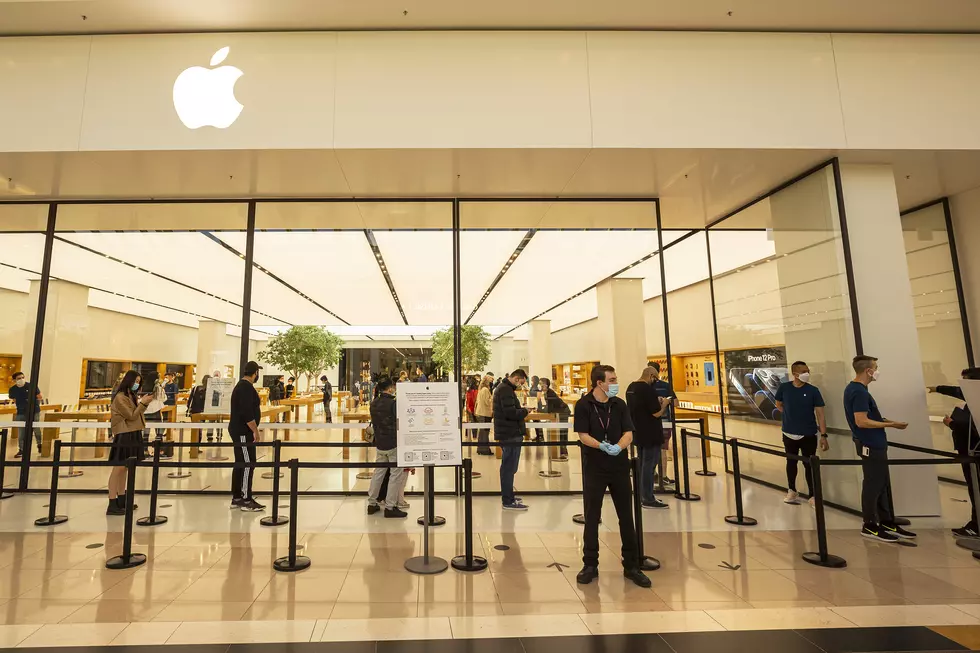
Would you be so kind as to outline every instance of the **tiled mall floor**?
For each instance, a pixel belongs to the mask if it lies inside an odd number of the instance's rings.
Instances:
[[[489,559],[489,570],[473,575],[452,571],[428,578],[406,573],[402,563],[421,549],[421,530],[413,520],[397,521],[364,515],[364,498],[301,498],[299,505],[298,540],[313,566],[297,575],[274,572],[271,561],[287,552],[287,527],[271,529],[258,525],[260,515],[229,511],[224,496],[161,496],[160,509],[171,521],[153,529],[137,528],[134,550],[148,554],[147,565],[128,571],[106,571],[104,558],[120,553],[122,518],[106,518],[102,497],[65,494],[59,499],[58,512],[70,516],[68,523],[49,529],[34,528],[32,520],[45,512],[45,495],[22,495],[0,504],[0,646],[32,646],[434,639],[918,625],[980,627],[980,563],[953,542],[946,528],[963,520],[960,488],[944,485],[944,517],[915,522],[920,534],[917,548],[877,544],[857,536],[857,518],[830,510],[830,551],[847,559],[847,569],[831,570],[810,566],[800,555],[816,546],[811,508],[782,504],[780,493],[749,482],[744,487],[746,512],[759,520],[759,527],[738,530],[722,521],[733,509],[729,477],[692,479],[702,502],[686,503],[669,498],[670,510],[644,511],[645,549],[663,563],[648,590],[624,582],[618,563],[619,537],[609,501],[603,526],[600,579],[590,586],[578,587],[574,576],[580,565],[581,529],[570,518],[582,509],[578,497],[525,497],[531,508],[527,513],[504,513],[493,496],[474,499],[475,553]],[[448,521],[433,537],[434,554],[448,559],[463,552],[462,500],[439,497],[436,508]],[[139,496],[140,516],[147,512],[149,496]],[[422,505],[413,498],[413,518]]]

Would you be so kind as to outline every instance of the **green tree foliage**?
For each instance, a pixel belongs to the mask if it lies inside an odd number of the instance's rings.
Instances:
[[[471,325],[463,325],[461,335],[461,368],[464,373],[484,370],[490,359],[490,336],[481,326]],[[445,370],[450,371],[454,370],[453,345],[453,327],[433,332],[432,341],[432,361]]]
[[[288,371],[292,376],[299,378],[302,373],[307,376],[308,384],[311,388],[315,375],[337,365],[344,343],[343,339],[319,326],[294,326],[286,331],[271,338],[265,349],[258,354],[259,360],[280,369]]]

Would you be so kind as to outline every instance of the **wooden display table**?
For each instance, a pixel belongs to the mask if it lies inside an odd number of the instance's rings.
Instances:
[[[277,406],[267,405],[262,407],[260,413],[261,419],[270,424],[270,418],[274,416],[284,415],[286,424],[291,423],[291,408],[287,406]],[[223,422],[227,422],[231,419],[229,414],[210,414],[199,413],[191,415],[191,421],[195,423],[208,422],[212,423]],[[192,437],[191,441],[200,445],[201,441],[202,429],[196,429],[192,431]],[[190,458],[195,459],[199,456],[197,447],[190,447]],[[290,430],[285,428],[285,439],[287,442],[290,438]],[[278,433],[278,428],[273,429],[273,438],[277,437]],[[215,428],[226,428],[225,423]],[[181,428],[181,441],[183,441],[182,430]]]
[[[351,392],[347,391],[336,391],[333,393],[333,397],[337,402],[338,408],[338,412],[345,412],[351,408],[348,403],[351,398]]]
[[[558,421],[558,414],[530,412],[525,419],[525,424],[527,431],[525,435],[525,441],[531,439],[530,431],[536,427],[532,426],[534,422],[554,422]],[[546,433],[545,436],[549,442],[555,442],[554,446],[548,448],[549,459],[558,459],[560,454],[560,432],[556,429],[544,429]],[[501,459],[502,455],[503,447],[494,447],[496,459]]]
[[[90,411],[52,412],[46,415],[42,415],[42,423],[81,421],[79,422],[106,422],[106,427],[96,429],[96,442],[106,443],[109,429],[108,425],[111,415],[109,411]],[[60,439],[60,427],[42,427],[42,457],[51,456],[54,439]],[[95,447],[93,457],[100,458],[106,454],[105,447]],[[73,434],[77,431],[76,427],[72,427]]]
[[[306,422],[313,422],[316,405],[322,403],[322,395],[308,395],[279,400],[277,405],[292,407],[294,408],[294,418],[292,421],[298,423],[300,420],[300,407],[306,406]]]
[[[348,413],[341,415],[341,423],[365,423],[371,421],[371,417],[369,412],[364,412],[359,411]],[[343,431],[343,442],[349,445],[351,441],[350,437],[351,429],[345,428]],[[342,451],[342,460],[349,460],[350,456],[350,448],[345,446]]]

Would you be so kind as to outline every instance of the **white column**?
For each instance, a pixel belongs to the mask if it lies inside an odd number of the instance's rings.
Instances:
[[[601,336],[598,342],[600,363],[615,366],[621,386],[639,378],[647,359],[645,322],[644,317],[642,279],[612,279],[600,283],[597,288],[598,319]]]
[[[537,376],[551,379],[552,363],[551,320],[532,320],[529,325],[530,334],[528,343],[529,355],[529,376]]]
[[[929,421],[908,270],[893,171],[887,165],[846,165],[841,168],[843,190],[851,256],[864,353],[878,358],[881,372],[880,380],[871,385],[870,390],[885,418],[908,422],[909,426],[905,431],[888,430],[890,441],[932,447]],[[897,512],[904,515],[940,515],[940,501],[936,468],[931,466],[892,466],[891,471],[893,494]],[[889,455],[894,458],[923,456],[892,448]]]
[[[88,287],[52,279],[49,283],[47,300],[38,386],[42,391],[46,402],[70,405],[77,404],[81,393],[83,345],[88,329]],[[33,342],[36,325],[36,314],[30,311],[25,332],[22,365],[25,374],[29,374],[32,362]],[[39,294],[40,280],[31,282],[28,306],[36,306]]]
[[[231,365],[235,368],[236,374],[240,373],[238,366],[240,354],[240,340],[227,335],[226,330],[227,326],[224,322],[208,321],[199,321],[198,334],[197,369],[198,381],[205,374],[212,374],[216,369],[224,375],[225,365]]]
[[[980,188],[976,188],[950,197],[950,211],[952,220],[967,315],[971,331],[971,336],[975,357],[980,360]]]
[[[486,371],[492,371],[498,379],[513,372],[516,366],[514,352],[514,339],[511,337],[503,337],[491,341],[491,358]]]

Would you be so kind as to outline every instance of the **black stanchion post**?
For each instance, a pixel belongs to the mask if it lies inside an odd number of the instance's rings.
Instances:
[[[706,436],[707,438],[707,419],[702,419],[700,422],[700,441],[701,447],[702,469],[695,471],[695,474],[704,477],[711,477],[716,476],[716,473],[710,470],[708,464],[708,446]]]
[[[153,462],[151,477],[150,511],[149,516],[138,519],[136,523],[142,526],[153,526],[166,523],[168,520],[167,516],[157,515],[157,508],[160,470],[159,465],[162,446],[154,447]]]
[[[846,560],[839,556],[829,554],[828,548],[822,490],[820,458],[814,454],[810,459],[811,472],[814,486],[811,490],[813,494],[818,542],[818,552],[804,552],[802,558],[809,563],[819,566],[833,568],[842,568],[847,566]]]
[[[690,493],[690,486],[688,456],[688,432],[686,428],[682,428],[679,432],[680,448],[682,458],[683,492],[681,492],[681,485],[679,480],[675,479],[677,489],[674,495],[675,499],[686,501],[700,501],[701,497],[699,495]],[[675,446],[675,461],[678,450]]]
[[[585,451],[586,445],[579,442],[580,461],[582,473],[583,485],[583,503],[584,501],[584,489],[585,467]],[[583,525],[585,524],[584,509],[583,505],[583,513],[580,513],[573,515],[573,522],[577,524]],[[600,518],[600,524],[602,523]]]
[[[288,518],[279,514],[280,479],[282,475],[280,472],[281,462],[281,442],[278,438],[273,441],[273,458],[272,478],[273,482],[272,493],[272,515],[260,519],[260,524],[264,526],[278,526],[283,525],[289,522]]]
[[[464,488],[464,555],[454,557],[451,561],[451,565],[455,570],[470,572],[482,571],[488,567],[487,560],[483,557],[473,555],[473,530],[472,507],[472,458],[465,458],[462,465]]]
[[[672,427],[672,444],[673,448],[672,455],[673,460],[675,492],[679,491],[680,483],[680,470],[678,437],[678,430],[675,423]],[[661,467],[660,472],[663,478],[663,471]],[[662,487],[664,485],[661,481]]]
[[[725,521],[731,524],[747,526],[752,526],[757,525],[757,520],[753,518],[745,516],[743,512],[738,446],[738,440],[731,437],[732,457],[731,456],[734,477],[736,510],[736,515],[732,516],[726,516]]]
[[[106,560],[106,568],[116,570],[133,568],[146,563],[146,555],[132,552],[133,519],[136,475],[136,457],[131,457],[126,460],[127,474],[126,505],[123,539],[123,554]]]
[[[429,488],[432,488],[432,492],[427,493],[423,498],[427,508],[422,516],[417,519],[417,523],[424,526],[428,514],[429,526],[444,526],[447,520],[443,517],[435,514],[434,485],[434,471],[435,467],[432,465],[427,465],[422,469],[425,476],[425,482]]]
[[[637,547],[640,569],[647,571],[654,571],[660,569],[661,565],[660,561],[655,558],[645,555],[644,550],[644,535],[642,510],[642,466],[640,458],[634,455],[632,460],[633,482],[633,493],[634,515],[637,543]],[[650,480],[652,484],[652,477]]]
[[[289,551],[287,556],[279,558],[273,562],[273,566],[276,571],[289,572],[301,571],[311,566],[310,557],[297,555],[297,545],[296,541],[297,535],[298,493],[298,482],[299,460],[294,458],[290,460],[288,464],[291,476],[290,483],[290,496],[288,542]]]
[[[0,432],[0,500],[10,498],[14,496],[13,493],[5,491],[3,488],[5,476],[6,459],[7,441],[8,437],[6,432]]]
[[[38,519],[34,522],[36,526],[51,526],[63,523],[68,520],[68,516],[56,514],[59,471],[61,455],[62,443],[59,438],[53,442],[54,446],[51,473],[51,478],[48,515]]]

